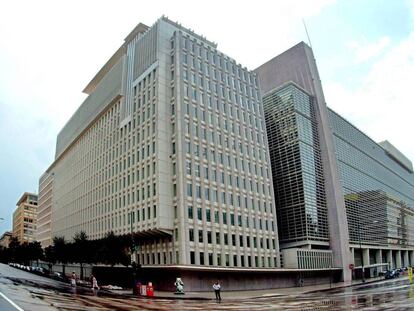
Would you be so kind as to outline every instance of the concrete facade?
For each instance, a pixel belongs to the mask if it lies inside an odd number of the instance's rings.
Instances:
[[[32,242],[36,240],[36,226],[38,197],[36,194],[25,192],[22,196],[17,203],[17,207],[13,214],[13,225],[12,236],[17,238],[20,243],[28,242]]]
[[[82,229],[92,239],[103,238],[110,230],[117,234],[137,233],[143,238],[133,259],[143,265],[181,265],[211,267],[267,268],[280,267],[275,206],[260,91],[257,76],[217,50],[216,44],[165,18],[161,18],[151,27],[140,24],[128,35],[123,44],[85,89],[89,96],[58,135],[55,161],[46,172],[53,175],[53,188],[51,196],[51,237],[62,236],[69,240]]]

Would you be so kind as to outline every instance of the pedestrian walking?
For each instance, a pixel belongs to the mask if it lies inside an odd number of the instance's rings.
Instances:
[[[77,277],[75,272],[73,271],[70,279],[71,285],[72,287],[76,287],[76,281]]]
[[[91,276],[92,289],[95,295],[97,294],[97,292],[99,289],[98,283],[96,278],[92,273]]]
[[[221,297],[220,293],[221,289],[221,285],[220,285],[219,281],[217,281],[213,284],[213,288],[215,292],[216,301],[217,300],[221,301]]]

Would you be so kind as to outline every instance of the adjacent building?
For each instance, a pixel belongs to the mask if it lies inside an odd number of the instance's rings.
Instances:
[[[384,268],[396,268],[414,265],[414,176],[411,162],[387,141],[378,144],[354,126],[334,112],[329,109],[329,123],[333,130],[338,165],[348,220],[350,242],[356,266],[365,266],[366,276],[372,275]]]
[[[37,214],[37,223],[36,240],[41,243],[42,248],[46,248],[52,244],[51,222],[52,204],[53,180],[53,173],[46,172],[40,177],[39,184],[38,209]]]
[[[22,196],[17,203],[17,207],[13,214],[13,225],[12,236],[17,238],[20,243],[36,241],[36,228],[37,210],[38,198],[37,194],[25,192]]]
[[[388,142],[377,143],[336,113],[326,107],[321,84],[311,48],[302,42],[256,69],[260,77],[273,175],[279,229],[280,245],[286,263],[292,266],[308,268],[315,266],[342,265],[345,281],[351,277],[349,264],[354,264],[358,276],[365,269],[365,276],[374,275],[383,269],[412,265],[414,261],[414,217],[414,176],[411,162]],[[325,258],[332,256],[332,263]]]

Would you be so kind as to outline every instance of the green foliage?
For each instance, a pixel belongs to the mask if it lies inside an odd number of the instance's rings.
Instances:
[[[44,249],[44,255],[45,261],[49,263],[49,267],[50,266],[56,263],[57,260],[56,257],[54,249],[55,248],[51,245]]]
[[[20,244],[20,243],[16,237],[12,237],[9,244],[9,248],[1,250],[1,262],[15,262],[27,265],[30,265],[31,261],[42,259],[44,258],[43,250],[42,250],[40,242],[35,241],[33,242]]]
[[[9,249],[4,247],[0,246],[0,262],[3,263],[8,264],[6,263],[11,262],[10,258],[10,254]]]
[[[111,231],[102,239],[98,241],[98,249],[97,253],[99,258],[95,261],[105,264],[113,266],[117,264],[122,264],[127,266],[130,262],[130,256],[127,250],[128,246],[128,242],[125,236],[117,236]]]
[[[131,264],[131,253],[136,250],[139,240],[137,236],[127,235],[116,236],[113,232],[109,232],[104,238],[96,240],[88,240],[88,235],[82,231],[74,235],[73,242],[67,242],[64,237],[54,237],[51,245],[42,250],[40,242],[33,242],[20,244],[17,238],[11,238],[9,248],[0,248],[0,261],[5,263],[10,262],[15,262],[29,265],[31,261],[42,259],[49,263],[49,267],[56,263],[62,264],[63,273],[65,273],[65,265],[68,263],[79,263],[81,267],[85,264],[104,264],[112,266],[119,264],[127,266]]]
[[[69,254],[67,245],[68,245],[64,237],[54,237],[53,240],[53,249],[56,261],[61,263],[66,265],[69,261]]]

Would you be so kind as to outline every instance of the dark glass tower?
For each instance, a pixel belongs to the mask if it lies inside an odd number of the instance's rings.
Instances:
[[[292,82],[263,97],[265,116],[272,167],[277,212],[278,226],[280,230],[280,242],[292,246],[301,246],[309,244],[316,248],[328,248],[329,239],[325,190],[321,158],[319,139],[316,126],[314,104],[311,96]]]

